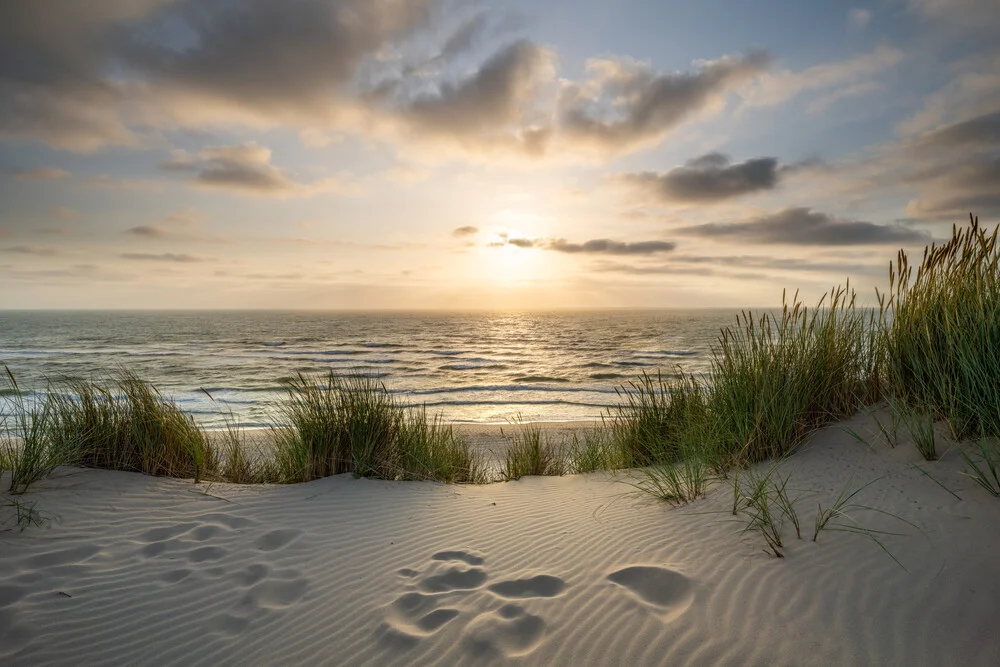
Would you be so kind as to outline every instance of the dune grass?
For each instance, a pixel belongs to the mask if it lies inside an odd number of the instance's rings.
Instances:
[[[404,422],[400,437],[399,454],[400,478],[408,480],[436,480],[448,483],[461,483],[480,484],[489,482],[489,474],[485,462],[477,452],[471,448],[467,440],[457,435],[450,424],[445,424],[439,415],[428,419],[425,408],[410,410]]]
[[[22,494],[34,483],[49,475],[53,470],[64,462],[65,456],[46,435],[54,417],[52,407],[48,401],[35,401],[29,406],[26,402],[14,374],[4,365],[4,376],[14,413],[0,419],[0,472],[8,472],[10,476],[8,489],[11,494]]]
[[[362,476],[398,480],[430,480],[461,483],[481,483],[487,481],[486,466],[474,449],[438,417],[428,417],[425,409],[403,409],[380,380],[363,375],[340,376],[331,373],[317,378],[309,378],[300,374],[288,384],[288,400],[279,409],[285,425],[273,428],[278,475],[282,482],[305,481],[348,472]]]
[[[201,428],[171,400],[161,395],[158,389],[127,369],[120,369],[110,381],[103,383],[79,379],[69,381],[65,387],[51,387],[45,403],[53,413],[45,433],[53,449],[64,456],[63,463],[90,467],[141,472],[152,475],[191,478],[197,481],[215,474],[218,468],[218,455]]]
[[[500,479],[504,481],[516,480],[526,476],[561,476],[567,472],[567,464],[566,455],[562,447],[553,442],[538,424],[522,422],[518,420],[513,427],[506,432],[500,431],[508,440],[507,446],[503,452],[498,454]]]
[[[998,228],[989,234],[979,226],[978,219],[970,216],[971,226],[953,229],[952,238],[944,245],[927,247],[915,275],[905,253],[900,252],[895,267],[890,266],[890,293],[881,297],[888,315],[884,337],[887,378],[893,390],[909,403],[926,406],[946,421],[958,438],[994,437],[1000,435],[1000,329],[1000,247],[997,243]]]

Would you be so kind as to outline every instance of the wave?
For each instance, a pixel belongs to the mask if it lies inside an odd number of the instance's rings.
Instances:
[[[494,362],[492,363],[462,363],[446,364],[438,368],[441,370],[454,370],[458,371],[491,369],[498,370],[507,369],[506,365]]]
[[[259,343],[262,345],[268,347],[278,347],[287,345],[285,341],[266,341]]]
[[[614,404],[580,402],[554,399],[552,400],[529,400],[507,401],[500,400],[494,401],[489,400],[481,401],[441,401],[406,404],[404,407],[434,407],[451,406],[508,405],[512,406],[527,405],[567,405],[605,409],[604,408],[614,407]]]
[[[620,378],[626,377],[624,375],[617,373],[596,373],[589,375],[589,377],[596,380],[604,380]]]
[[[390,389],[390,393],[419,396],[420,395],[450,394],[472,392],[506,392],[519,393],[542,392],[573,393],[615,394],[615,390],[602,387],[562,386],[555,386],[515,384],[511,385],[480,385],[430,388],[426,389]]]
[[[530,375],[526,376],[515,377],[512,381],[519,383],[567,383],[571,380],[565,378],[537,375]]]

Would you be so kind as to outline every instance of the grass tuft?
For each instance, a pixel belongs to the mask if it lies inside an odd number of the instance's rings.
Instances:
[[[566,458],[562,448],[553,443],[538,424],[517,422],[514,429],[507,434],[508,444],[504,452],[499,456],[500,466],[500,476],[503,481],[517,480],[525,476],[561,476],[567,472]]]

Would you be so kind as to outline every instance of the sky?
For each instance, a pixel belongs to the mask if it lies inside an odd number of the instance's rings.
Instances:
[[[266,309],[497,309],[753,307],[781,305],[783,289],[809,300],[850,279],[862,303],[873,303],[899,248],[918,253],[976,214],[990,227],[1000,218],[1000,11],[996,0],[765,1],[549,0],[8,0],[0,4],[0,309],[41,308]]]

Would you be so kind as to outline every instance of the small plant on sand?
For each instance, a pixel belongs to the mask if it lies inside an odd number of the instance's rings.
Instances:
[[[902,409],[902,419],[905,424],[915,446],[925,460],[932,461],[937,459],[936,442],[933,412],[928,407],[904,405]]]
[[[705,494],[710,478],[710,470],[706,463],[696,456],[687,456],[675,462],[658,463],[636,470],[635,475],[639,478],[633,485],[642,492],[664,501],[677,504],[688,503]]]
[[[567,471],[563,450],[551,442],[549,438],[537,424],[517,422],[515,428],[510,432],[506,449],[500,456],[500,475],[502,480],[507,481],[519,479],[524,476],[561,476]]]
[[[797,500],[789,497],[788,483],[791,477],[790,473],[782,477],[777,470],[782,461],[777,461],[764,470],[742,472],[733,476],[733,494],[732,513],[736,516],[741,516],[745,522],[744,532],[760,532],[771,554],[779,558],[783,558],[782,526],[785,519],[789,520],[795,528],[796,536],[801,539],[800,523],[795,507]]]
[[[872,530],[861,525],[851,514],[861,511],[871,511],[889,516],[915,527],[912,523],[892,513],[852,501],[856,496],[869,487],[885,477],[884,475],[850,491],[850,482],[846,485],[832,505],[825,509],[818,503],[815,523],[813,541],[817,542],[819,533],[826,529],[861,534],[870,538],[901,567],[905,568],[886,547],[877,535],[898,535],[894,533]]]
[[[0,520],[0,527],[4,526],[9,522],[15,524],[21,532],[29,527],[34,526],[43,527],[47,520],[43,513],[37,509],[37,503],[23,501],[16,498],[9,498],[0,503],[0,508],[7,508],[12,511],[4,518]]]
[[[44,398],[34,400],[30,406],[26,402],[15,377],[8,367],[4,366],[4,376],[13,413],[9,418],[5,414],[0,422],[0,441],[2,468],[10,472],[9,492],[13,494],[22,494],[34,483],[48,476],[56,467],[70,463],[68,455],[54,446],[48,436],[53,416],[51,403]]]
[[[870,414],[874,420],[879,431],[886,443],[891,448],[897,447],[899,436],[899,430],[902,419],[904,408],[900,403],[898,398],[891,395],[887,396],[888,423],[880,419],[874,411]]]
[[[574,473],[589,473],[601,470],[619,470],[627,467],[626,461],[627,455],[622,452],[610,430],[604,426],[585,430],[582,434],[574,433],[569,448],[569,469]]]
[[[994,496],[1000,498],[1000,445],[995,441],[982,438],[974,444],[976,458],[963,450],[961,455],[968,468],[968,472],[964,473],[985,490]]]

